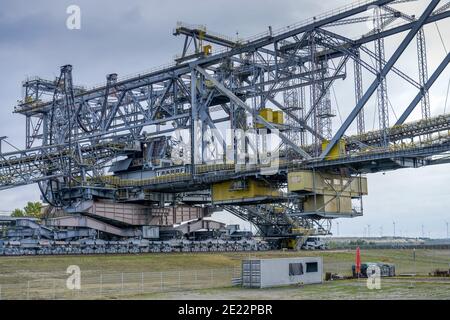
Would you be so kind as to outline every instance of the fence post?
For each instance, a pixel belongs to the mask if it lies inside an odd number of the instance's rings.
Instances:
[[[214,281],[214,271],[215,270],[211,269],[211,279],[210,279],[211,281],[211,285],[213,285]]]
[[[57,280],[53,279],[53,300],[56,300],[56,281]]]
[[[163,272],[161,272],[160,275],[160,289],[162,292],[163,288]]]
[[[141,291],[143,294],[144,290],[144,272],[142,272],[141,275]]]
[[[122,271],[121,276],[121,292],[123,295],[124,283],[124,275]]]
[[[100,277],[100,295],[103,295],[103,275],[101,272]]]
[[[2,288],[0,284],[0,300],[2,300]]]
[[[30,281],[27,281],[27,300],[29,300],[29,295],[30,285]]]
[[[180,290],[181,286],[181,271],[179,271],[178,274],[178,287]]]

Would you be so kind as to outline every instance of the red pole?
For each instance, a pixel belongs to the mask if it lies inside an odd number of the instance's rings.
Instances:
[[[356,258],[355,271],[357,275],[358,279],[361,271],[361,264],[360,249],[361,248],[357,247],[356,252]]]

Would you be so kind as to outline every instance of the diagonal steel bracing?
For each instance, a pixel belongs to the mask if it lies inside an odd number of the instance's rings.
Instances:
[[[427,7],[419,19],[414,23],[414,27],[409,32],[391,57],[387,62],[381,71],[377,79],[376,78],[363,96],[360,101],[351,112],[328,145],[324,151],[320,154],[320,159],[324,159],[342,137],[347,129],[375,91],[377,89],[382,78],[386,77],[386,76],[403,53],[406,48],[423,25],[427,18],[428,18],[440,1],[438,0],[433,0]]]
[[[208,80],[212,82],[217,88],[221,92],[226,95],[235,103],[243,108],[251,114],[252,113],[252,109],[222,84],[220,83],[203,69],[197,66],[196,69],[199,72]],[[282,141],[288,145],[305,159],[310,159],[311,157],[309,154],[298,146],[282,133],[278,134]],[[256,117],[260,123],[261,123],[267,128],[273,130],[279,130],[275,126],[267,121],[260,115],[256,115]]]
[[[432,75],[424,85],[424,86],[419,92],[399,118],[395,124],[396,125],[400,125],[404,123],[407,118],[431,87],[445,69],[450,62],[450,52],[440,64]]]

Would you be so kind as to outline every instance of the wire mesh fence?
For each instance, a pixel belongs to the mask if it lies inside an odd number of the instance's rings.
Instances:
[[[69,275],[64,273],[54,275],[54,277],[27,281],[22,283],[10,284],[0,284],[0,300],[63,299],[87,299],[112,298],[117,296],[134,295],[152,293],[228,287],[232,286],[233,279],[240,277],[240,268],[221,268],[219,269],[193,270],[187,270],[156,272],[110,272],[106,273],[102,272],[91,272],[87,275],[81,274],[79,289],[69,289],[68,282]]]

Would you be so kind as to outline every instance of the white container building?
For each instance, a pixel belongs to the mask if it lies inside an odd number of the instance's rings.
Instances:
[[[298,284],[307,284],[322,283],[323,277],[323,265],[321,257],[300,257],[296,258],[257,259],[242,260],[242,283],[243,287],[252,288],[264,288],[278,286]]]

